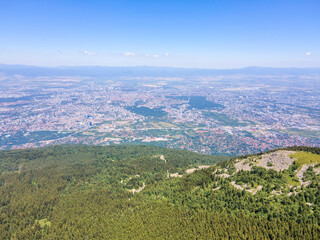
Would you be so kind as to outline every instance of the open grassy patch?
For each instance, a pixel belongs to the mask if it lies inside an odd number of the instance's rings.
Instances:
[[[36,220],[36,223],[37,221],[42,229],[52,226],[51,225],[53,224],[45,218],[45,219]]]
[[[315,154],[308,152],[304,152],[300,151],[290,155],[290,157],[297,159],[296,162],[298,165],[298,170],[305,164],[309,164],[320,163],[320,155]]]
[[[284,176],[285,176],[287,180],[287,184],[290,186],[300,186],[301,184],[299,180],[296,176],[293,177],[288,174],[290,173],[285,173]]]

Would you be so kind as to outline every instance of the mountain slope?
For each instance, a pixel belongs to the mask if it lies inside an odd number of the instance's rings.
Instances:
[[[91,146],[57,146],[39,149],[6,151],[0,152],[0,230],[2,239],[196,239],[316,239],[320,237],[320,196],[319,189],[320,177],[317,172],[319,159],[319,148],[295,148],[283,149],[257,155],[241,157],[229,160],[222,156],[207,156],[184,151],[145,146],[115,146],[111,147]]]

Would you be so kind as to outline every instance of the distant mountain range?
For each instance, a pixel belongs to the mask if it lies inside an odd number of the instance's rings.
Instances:
[[[182,77],[195,75],[199,76],[218,75],[243,74],[248,75],[294,75],[309,74],[316,75],[320,74],[320,68],[280,68],[258,67],[253,66],[244,68],[234,69],[211,69],[189,68],[156,67],[148,66],[126,67],[91,66],[67,66],[49,67],[25,65],[14,65],[0,64],[0,73],[9,74],[20,74],[28,76],[63,76],[67,75],[88,76],[117,76],[121,75],[130,76],[169,76],[173,77],[178,76]]]

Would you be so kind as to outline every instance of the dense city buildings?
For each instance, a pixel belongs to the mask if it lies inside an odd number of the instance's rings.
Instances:
[[[180,148],[207,154],[228,154],[233,155],[254,153],[277,147],[299,145],[320,146],[320,88],[317,84],[318,78],[313,75],[250,75],[238,74],[183,77],[143,76],[139,77],[121,76],[114,79],[94,78],[79,76],[59,76],[31,77],[3,74],[0,83],[0,149],[12,149],[69,143],[78,144],[94,144],[105,145],[125,143],[131,144],[140,143],[176,148]],[[296,84],[304,78],[303,85]]]

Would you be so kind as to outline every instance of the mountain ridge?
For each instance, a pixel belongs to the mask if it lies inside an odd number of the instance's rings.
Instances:
[[[314,170],[320,167],[320,148],[296,147],[277,149],[264,153],[230,159],[223,156],[202,155],[182,150],[167,149],[150,146],[125,145],[111,146],[62,145],[31,149],[0,151],[0,231],[4,239],[156,239],[185,239],[189,238],[212,239],[264,239],[268,238],[279,239],[315,239],[320,237],[320,174]],[[276,161],[271,161],[273,166],[259,167],[259,161],[286,151],[290,154],[302,153],[294,157],[288,166],[278,171],[274,169]],[[309,166],[302,174],[302,178],[310,184],[292,184],[303,164],[314,165],[312,170]],[[237,164],[246,162],[252,163],[250,170],[241,169]]]
[[[20,65],[0,64],[0,72],[8,74],[21,74],[38,76],[45,75],[55,75],[59,76],[68,75],[76,75],[80,76],[85,75],[99,76],[104,74],[129,75],[154,75],[165,76],[169,75],[176,76],[185,76],[196,75],[208,75],[244,74],[253,75],[258,74],[262,75],[269,74],[306,74],[304,73],[313,74],[320,74],[320,67],[309,67],[304,68],[292,67],[284,68],[251,66],[242,68],[219,69],[211,68],[190,68],[168,67],[144,66],[56,66],[52,67],[50,66]]]

